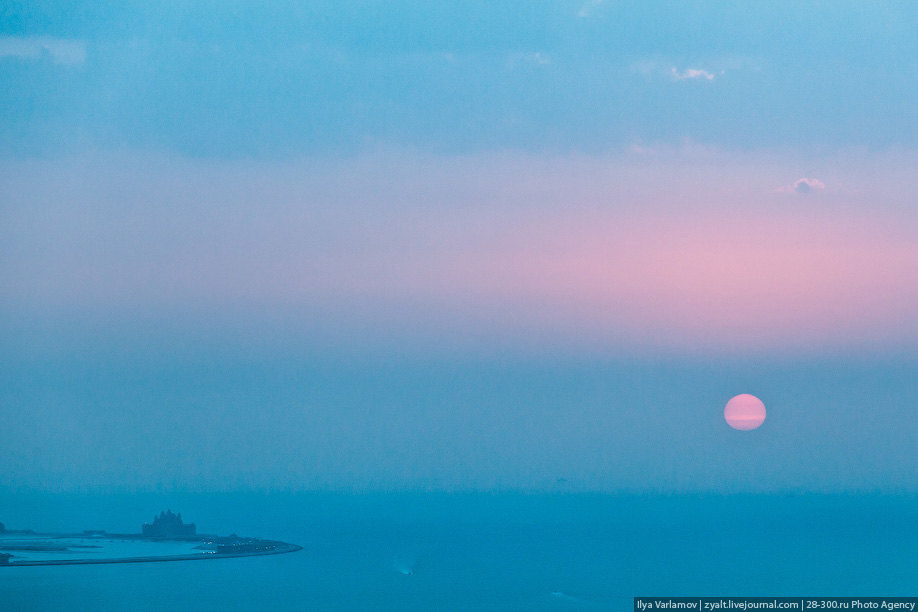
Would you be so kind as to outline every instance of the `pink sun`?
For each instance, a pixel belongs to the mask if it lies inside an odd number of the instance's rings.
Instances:
[[[763,402],[755,396],[747,394],[740,394],[729,400],[724,411],[724,417],[727,423],[734,429],[746,431],[758,428],[764,421],[766,417],[766,411]]]

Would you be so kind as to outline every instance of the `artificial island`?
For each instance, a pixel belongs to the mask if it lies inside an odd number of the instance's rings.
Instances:
[[[233,558],[238,557],[283,554],[301,550],[300,546],[279,541],[245,537],[198,534],[194,523],[184,523],[180,514],[175,514],[170,511],[159,513],[151,523],[144,523],[139,534],[112,534],[98,530],[86,530],[81,533],[38,533],[31,530],[7,530],[0,522],[0,567],[101,564],[106,563],[132,563]]]

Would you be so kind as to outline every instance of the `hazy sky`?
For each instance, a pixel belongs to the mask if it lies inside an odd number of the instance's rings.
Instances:
[[[13,489],[266,489],[787,490],[916,490],[918,323],[918,105],[918,5],[913,3],[793,2],[628,2],[585,0],[567,2],[12,2],[0,7],[0,416],[0,486]],[[738,392],[761,396],[770,414],[760,430],[735,433],[722,422],[723,405]]]

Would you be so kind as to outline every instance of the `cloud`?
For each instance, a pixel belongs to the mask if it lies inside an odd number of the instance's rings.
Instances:
[[[588,0],[578,12],[578,17],[584,18],[590,15],[593,9],[603,3],[604,0]]]
[[[680,73],[674,66],[671,70],[671,76],[676,80],[691,80],[695,79],[714,80],[716,75],[714,74],[702,69],[689,68]],[[720,74],[724,74],[722,70]]]
[[[19,59],[39,60],[48,56],[55,64],[64,65],[77,65],[83,63],[86,58],[86,50],[85,43],[79,40],[55,38],[44,36],[30,37],[0,36],[0,58],[11,57]]]
[[[667,78],[674,81],[690,81],[694,80],[707,81],[712,81],[725,75],[727,70],[733,71],[760,70],[760,60],[751,57],[733,56],[711,56],[700,60],[709,68],[693,67],[687,67],[681,70],[676,66],[683,61],[676,58],[649,57],[635,61],[630,64],[630,71],[641,75],[647,78]]]
[[[541,52],[529,52],[525,53],[521,52],[517,52],[509,54],[508,63],[511,70],[521,63],[537,66],[546,66],[550,64],[551,60],[548,56]]]
[[[776,191],[783,193],[804,194],[825,190],[826,186],[823,182],[815,178],[802,178],[789,185],[780,188]]]

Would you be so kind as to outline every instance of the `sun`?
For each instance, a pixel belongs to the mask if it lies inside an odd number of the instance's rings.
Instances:
[[[762,425],[766,417],[766,412],[764,404],[760,399],[752,395],[746,394],[740,394],[730,399],[727,404],[724,410],[724,417],[727,423],[733,428],[737,430],[747,431],[755,429]]]

